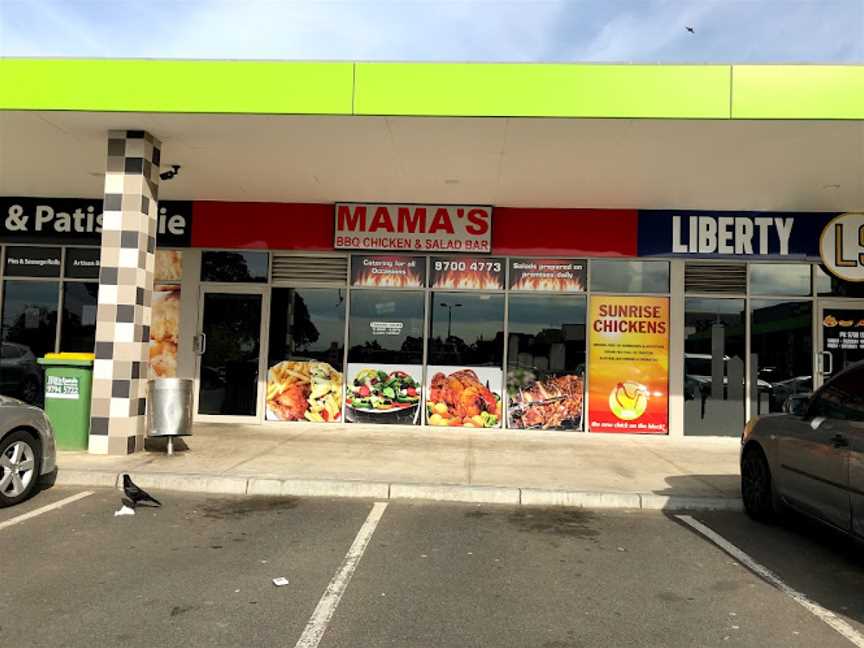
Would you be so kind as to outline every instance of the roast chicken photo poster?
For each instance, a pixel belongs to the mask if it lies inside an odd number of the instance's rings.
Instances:
[[[438,426],[496,428],[501,427],[502,413],[502,393],[503,374],[500,369],[488,367],[467,367],[431,365],[427,367],[426,420],[429,425]]]
[[[597,296],[591,298],[589,309],[589,430],[596,432],[618,432],[652,434],[667,434],[668,428],[669,299],[665,297]]]

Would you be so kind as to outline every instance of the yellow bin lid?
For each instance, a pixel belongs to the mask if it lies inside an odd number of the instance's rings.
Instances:
[[[92,361],[96,358],[94,353],[73,352],[61,352],[59,353],[46,353],[44,357],[47,360],[77,360]]]

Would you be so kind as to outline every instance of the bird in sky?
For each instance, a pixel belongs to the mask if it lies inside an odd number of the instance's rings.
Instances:
[[[145,491],[136,485],[128,474],[123,474],[123,485],[124,493],[134,506],[140,503],[152,503],[157,506],[161,506],[161,503]]]
[[[685,26],[685,29],[692,34],[695,34],[695,28],[691,26]]]

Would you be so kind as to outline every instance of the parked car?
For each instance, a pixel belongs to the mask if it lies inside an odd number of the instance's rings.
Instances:
[[[56,453],[53,429],[43,410],[10,397],[0,396],[0,508],[16,504],[32,495],[41,476],[53,473],[56,468]]]
[[[22,344],[7,342],[3,342],[0,346],[0,394],[19,398],[28,404],[41,404],[43,387],[43,372],[30,348]]]
[[[786,506],[852,535],[864,538],[864,361],[851,366],[828,381],[811,396],[795,395],[786,401],[786,413],[755,417],[746,425],[742,438],[741,461],[741,489],[744,506],[750,516],[757,519],[768,519]]]

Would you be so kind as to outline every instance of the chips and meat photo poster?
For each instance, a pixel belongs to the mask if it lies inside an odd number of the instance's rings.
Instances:
[[[668,426],[669,302],[667,297],[643,297],[595,295],[591,298],[589,308],[589,430],[593,432],[617,432],[655,434],[667,434]]]
[[[284,360],[268,368],[266,400],[266,420],[279,421],[338,422],[342,421],[342,393],[343,375],[326,362],[314,360]]]
[[[149,349],[150,374],[155,378],[177,377],[177,353],[180,325],[180,303],[182,271],[182,250],[157,250],[155,255],[154,288],[151,305],[151,319]]]
[[[485,367],[466,367],[430,365],[427,369],[426,415],[428,425],[438,426],[496,428],[501,427],[502,413],[502,372],[499,368]]]

